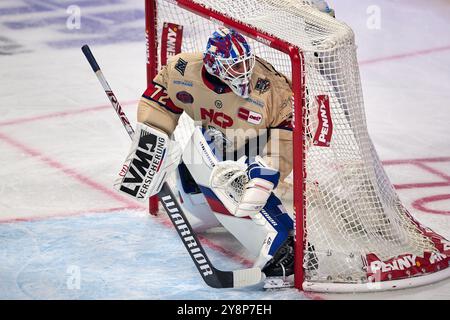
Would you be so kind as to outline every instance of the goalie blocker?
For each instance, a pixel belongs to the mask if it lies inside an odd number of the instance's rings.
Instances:
[[[163,183],[169,173],[176,169],[179,163],[181,152],[177,143],[171,140],[166,133],[142,123],[138,123],[133,138],[131,147],[118,178],[113,186],[119,191],[140,201],[144,201],[150,197],[157,194],[161,189]]]

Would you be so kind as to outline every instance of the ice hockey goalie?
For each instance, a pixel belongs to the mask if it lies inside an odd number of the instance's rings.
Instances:
[[[260,267],[268,277],[293,277],[293,221],[274,192],[280,182],[288,176],[292,169],[292,93],[290,81],[270,64],[255,55],[244,37],[232,29],[221,27],[208,38],[205,52],[177,54],[170,59],[143,94],[138,107],[138,124],[126,165],[127,167],[139,152],[139,159],[146,159],[151,163],[145,168],[140,165],[144,179],[140,182],[132,177],[121,177],[115,186],[121,191],[142,200],[157,193],[162,183],[171,172],[176,171],[178,190],[187,215],[194,229],[201,231],[221,224],[256,256],[255,266]],[[181,161],[176,160],[177,144],[170,138],[183,111],[195,121],[196,128],[182,154]]]

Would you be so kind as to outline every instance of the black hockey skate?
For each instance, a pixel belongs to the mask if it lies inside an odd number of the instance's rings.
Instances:
[[[271,260],[265,265],[262,271],[266,276],[264,288],[267,289],[292,288],[294,284],[294,240],[293,236],[289,236],[285,242],[275,254]]]

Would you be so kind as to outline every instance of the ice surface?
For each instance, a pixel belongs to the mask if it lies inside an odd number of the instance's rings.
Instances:
[[[2,0],[0,7],[0,299],[298,299],[323,298],[450,298],[450,280],[422,288],[398,292],[362,295],[306,295],[293,290],[266,292],[254,289],[218,290],[208,288],[202,281],[176,234],[164,218],[149,218],[145,206],[116,194],[110,186],[129,148],[129,139],[108,103],[100,86],[80,50],[81,44],[89,44],[130,119],[134,124],[136,101],[145,89],[145,58],[143,4],[141,0],[64,1],[42,0]],[[450,39],[450,4],[445,0],[376,1],[339,0],[330,2],[336,9],[337,17],[352,26],[356,34],[369,131],[388,172],[404,203],[419,220],[450,239]],[[207,249],[219,269],[243,268],[252,259],[228,234],[219,232],[205,235]],[[67,29],[70,14],[66,11],[71,4],[81,8],[81,29]],[[379,30],[367,22],[378,12],[380,20]]]
[[[56,218],[30,222],[0,224],[0,231],[2,247],[0,274],[0,299],[190,299],[299,299],[300,295],[294,289],[274,293],[251,289],[235,289],[217,290],[205,286],[193,263],[192,263],[176,233],[170,226],[162,223],[162,218],[149,219],[147,213],[132,211],[104,214],[94,214],[68,218]],[[207,250],[214,264],[224,270],[241,269],[242,265],[213,250]]]

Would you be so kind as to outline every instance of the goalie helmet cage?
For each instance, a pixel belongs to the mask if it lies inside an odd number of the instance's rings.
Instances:
[[[295,285],[299,290],[322,292],[363,292],[404,288],[433,283],[450,276],[450,243],[445,239],[414,219],[400,201],[381,164],[367,131],[361,85],[353,31],[345,24],[317,10],[306,1],[296,0],[146,0],[147,75],[149,84],[160,69],[163,49],[166,55],[175,42],[168,42],[166,49],[161,47],[161,37],[164,23],[183,30],[181,52],[203,52],[209,35],[220,25],[232,28],[247,36],[255,54],[271,63],[277,71],[291,79],[293,94],[293,198],[295,229]],[[152,198],[150,211],[157,211],[157,202]]]

